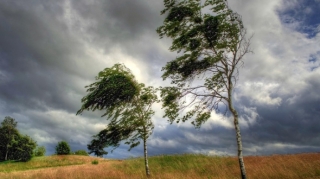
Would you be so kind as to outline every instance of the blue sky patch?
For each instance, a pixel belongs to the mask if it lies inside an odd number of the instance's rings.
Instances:
[[[298,0],[293,6],[292,3],[287,3],[288,6],[279,10],[278,11],[280,19],[282,23],[291,27],[292,27],[299,32],[306,34],[308,38],[312,38],[315,37],[320,30],[320,1],[318,0]]]

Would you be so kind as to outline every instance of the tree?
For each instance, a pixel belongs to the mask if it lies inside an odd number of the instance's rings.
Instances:
[[[226,113],[229,109],[233,117],[238,149],[238,156],[242,178],[246,178],[246,173],[242,153],[242,145],[237,112],[233,105],[232,96],[235,85],[238,79],[238,67],[243,64],[242,59],[246,53],[249,53],[250,38],[246,39],[246,30],[243,25],[241,16],[234,12],[229,8],[226,0],[206,0],[203,6],[199,0],[164,0],[165,9],[160,14],[168,13],[162,25],[156,30],[162,39],[163,35],[173,39],[170,50],[179,52],[180,56],[166,64],[163,68],[163,79],[171,78],[173,86],[161,88],[161,94],[165,116],[163,117],[168,117],[170,122],[184,122],[189,119],[193,118],[192,124],[198,128],[209,119],[212,111],[215,110],[219,112],[222,103],[226,106]],[[204,7],[209,7],[212,12],[206,13],[202,12]],[[189,110],[183,115],[178,115],[185,109]]]
[[[100,72],[97,78],[98,81],[88,86],[88,90],[89,94],[82,99],[83,104],[82,107],[77,114],[81,113],[85,109],[95,109],[106,110],[106,113],[102,116],[107,116],[110,121],[107,128],[103,130],[98,134],[92,137],[95,137],[88,146],[90,153],[94,153],[97,155],[106,154],[108,153],[102,149],[106,147],[114,147],[112,151],[119,146],[121,141],[127,141],[124,143],[130,145],[129,150],[139,145],[142,138],[143,142],[146,176],[150,175],[147,156],[147,139],[151,134],[154,127],[150,117],[155,113],[152,109],[152,104],[158,101],[156,93],[157,89],[150,86],[146,87],[143,83],[138,84],[135,80],[129,69],[123,65],[117,64],[110,68],[106,68],[104,71]]]
[[[43,146],[38,146],[34,151],[34,156],[38,156],[36,157],[40,156],[44,156],[46,152],[46,148]]]
[[[66,155],[70,154],[70,150],[71,152],[69,144],[65,141],[60,141],[57,145],[55,149],[56,150],[56,154],[59,155]]]
[[[18,130],[16,129],[17,123],[14,118],[12,118],[8,116],[7,115],[1,124],[1,129],[0,127],[1,132],[0,133],[1,143],[1,147],[2,155],[4,155],[4,160],[8,160],[8,155],[10,150],[12,146],[12,142],[14,141],[15,136],[19,135],[18,134]]]
[[[33,139],[26,135],[25,136],[21,135],[17,129],[16,130],[17,123],[14,118],[9,117],[5,117],[5,118],[1,124],[0,131],[0,160],[8,160],[23,161],[27,161],[31,159],[33,155],[33,151],[36,147],[36,143]]]

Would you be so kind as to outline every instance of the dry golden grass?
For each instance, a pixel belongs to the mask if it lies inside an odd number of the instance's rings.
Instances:
[[[9,165],[7,164],[0,164],[0,178],[21,179],[27,178],[62,179],[66,178],[93,179],[107,178],[114,179],[137,179],[146,178],[142,158],[123,160],[124,161],[112,160],[106,160],[93,157],[75,156],[64,156],[63,161],[68,160],[78,164],[76,165],[24,170],[23,171],[1,172],[1,165]],[[210,157],[202,155],[188,155],[162,156],[151,157],[149,161],[152,176],[151,179],[198,179],[203,178],[226,179],[239,178],[240,175],[237,158],[233,157]],[[244,158],[246,166],[248,178],[253,179],[267,179],[269,178],[276,179],[320,178],[320,153],[310,153],[308,154],[284,155],[262,156],[249,156]],[[90,163],[94,160],[99,160],[99,165],[94,165]],[[84,164],[79,164],[80,160]]]

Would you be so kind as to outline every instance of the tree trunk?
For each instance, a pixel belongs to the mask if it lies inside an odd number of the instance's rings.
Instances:
[[[144,144],[144,154],[145,166],[146,174],[149,178],[150,174],[149,167],[148,165],[147,150],[147,146],[146,142],[147,142],[146,136],[144,136],[143,142],[144,142],[143,146]]]
[[[9,147],[7,143],[6,150],[5,161],[7,161],[8,151],[8,149]]]
[[[236,132],[237,143],[238,151],[238,157],[241,173],[241,177],[242,179],[246,179],[246,172],[243,158],[242,151],[242,143],[241,138],[240,129],[238,121],[238,115],[236,110],[234,108],[232,112],[233,113],[234,119],[234,125]]]
[[[242,145],[240,129],[239,124],[238,118],[238,114],[236,110],[235,110],[233,106],[232,95],[233,83],[232,85],[231,81],[230,79],[229,83],[228,96],[229,100],[228,101],[229,110],[230,110],[234,118],[234,125],[236,133],[236,137],[238,150],[238,157],[240,168],[241,173],[241,177],[242,179],[246,179],[246,172],[243,158],[242,151]]]

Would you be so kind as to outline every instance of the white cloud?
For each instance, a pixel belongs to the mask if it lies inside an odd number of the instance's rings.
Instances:
[[[149,145],[149,146],[160,147],[168,149],[169,148],[175,148],[179,146],[179,142],[178,142],[175,140],[170,140],[172,139],[166,140],[165,140],[158,138],[151,138],[153,139],[148,141]]]
[[[252,83],[247,82],[239,87],[241,89],[239,93],[237,93],[235,97],[238,98],[244,96],[250,99],[252,104],[269,105],[274,105],[278,106],[281,104],[282,100],[280,97],[271,97],[271,94],[276,92],[279,87],[279,84],[271,84],[273,83],[266,84],[262,82],[258,82]]]

